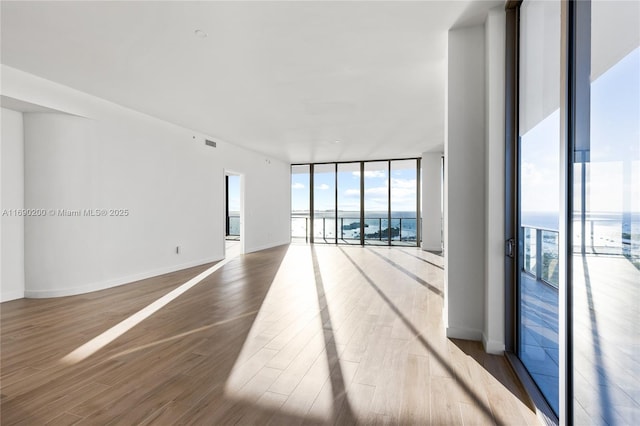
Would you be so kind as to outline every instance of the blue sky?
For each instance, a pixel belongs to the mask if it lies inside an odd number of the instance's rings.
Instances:
[[[229,187],[228,191],[229,197],[229,212],[240,212],[240,176],[234,175],[229,175]]]

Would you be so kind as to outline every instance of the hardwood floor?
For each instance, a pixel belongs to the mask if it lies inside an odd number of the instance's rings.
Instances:
[[[214,265],[206,265],[91,294],[56,299],[11,301],[1,305],[1,425],[68,424],[385,424],[537,424],[536,416],[525,402],[524,392],[503,357],[486,355],[478,342],[449,340],[445,336],[442,321],[443,270],[431,262],[429,254],[413,248],[310,246],[293,244],[233,258],[203,280],[138,322],[131,322],[150,305],[170,293]]]

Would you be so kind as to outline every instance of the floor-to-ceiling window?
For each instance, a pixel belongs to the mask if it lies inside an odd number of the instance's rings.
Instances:
[[[519,145],[520,193],[519,266],[519,319],[517,353],[533,379],[557,415],[559,411],[559,342],[558,240],[560,168],[560,90],[561,38],[560,0],[523,2],[520,12],[520,66]]]
[[[391,161],[390,182],[391,230],[391,239],[394,244],[400,244],[415,245],[418,237],[419,219],[417,213],[418,207],[416,203],[418,200],[417,165],[415,160],[399,160],[395,161]]]
[[[360,223],[361,199],[360,184],[360,163],[356,162],[354,163],[341,163],[337,164],[338,169],[337,178],[338,222],[339,242],[350,244],[360,244]]]
[[[409,159],[292,165],[292,238],[319,243],[371,244],[376,245],[420,245],[420,220],[419,197],[420,159]]]
[[[314,243],[336,243],[336,202],[335,197],[336,183],[335,164],[318,164],[314,166],[313,183],[313,222],[314,226],[313,239]]]
[[[572,230],[573,238],[571,264],[573,357],[572,361],[573,393],[572,408],[575,424],[592,424],[625,425],[640,424],[640,72],[640,6],[639,2],[591,1],[590,8],[577,12],[591,21],[590,33],[579,33],[575,41],[577,48],[591,54],[578,59],[578,72],[585,77],[578,80],[576,89],[581,94],[578,98],[584,119],[577,121],[577,133],[585,136],[575,141],[573,164],[573,211]]]
[[[291,168],[291,233],[292,239],[308,241],[310,236],[310,167],[309,165],[293,165]]]
[[[369,162],[365,163],[364,176],[364,200],[365,222],[364,236],[365,244],[388,245],[391,232],[389,225],[389,205],[390,201],[389,190],[389,161],[380,161],[378,162]]]
[[[563,423],[608,425],[640,423],[640,260],[640,1],[546,1],[526,0],[509,3],[508,22],[519,22],[512,25],[511,41],[519,39],[518,49],[507,50],[511,63],[513,91],[508,93],[508,112],[517,116],[514,137],[507,136],[513,147],[512,159],[517,166],[516,188],[509,208],[517,219],[515,228],[517,273],[506,277],[514,277],[515,309],[510,311],[515,337],[508,348],[516,354],[525,372]]]

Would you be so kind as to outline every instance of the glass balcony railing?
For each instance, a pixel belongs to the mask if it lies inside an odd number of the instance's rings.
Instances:
[[[388,217],[367,217],[364,221],[364,240],[371,242],[411,242],[416,243],[417,233],[417,219],[408,217],[392,217],[390,227]],[[336,217],[315,217],[314,222],[314,241],[319,242],[323,241],[331,243],[337,239],[344,242],[359,241],[361,237],[360,217],[338,217],[336,222]],[[291,237],[296,238],[303,238],[308,241],[311,234],[310,226],[311,220],[308,216],[291,216]]]
[[[227,216],[227,225],[226,223],[227,236],[240,236],[240,216],[236,216],[231,215]]]
[[[635,218],[608,217],[604,214],[590,216],[584,221],[585,225],[581,227],[578,218],[574,222],[574,237],[573,252],[577,254],[583,253],[589,255],[614,257],[619,256],[626,258],[640,271],[640,233],[636,231],[640,222]],[[554,230],[528,226],[522,226],[523,253],[522,270],[535,277],[557,288],[558,284],[558,257],[559,249],[558,232]]]
[[[559,271],[558,258],[559,250],[558,231],[524,226],[522,230],[524,248],[523,253],[524,258],[522,263],[524,271],[532,275],[537,279],[545,282],[558,289],[558,275]]]
[[[308,243],[309,235],[309,222],[310,218],[307,216],[291,216],[291,238],[304,238]]]

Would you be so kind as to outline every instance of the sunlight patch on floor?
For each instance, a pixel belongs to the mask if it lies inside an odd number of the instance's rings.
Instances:
[[[321,421],[330,421],[333,411],[329,365],[326,351],[309,247],[290,246],[255,319],[225,385],[225,395],[231,399],[240,400],[272,410],[303,417],[311,417]],[[264,394],[278,397],[265,398]]]
[[[61,359],[61,363],[70,365],[83,361],[100,350],[155,313],[187,291],[195,286],[227,264],[238,256],[238,251],[227,251],[227,257],[210,268],[191,279],[124,320],[107,330],[71,352]]]

